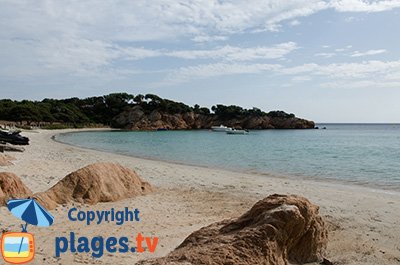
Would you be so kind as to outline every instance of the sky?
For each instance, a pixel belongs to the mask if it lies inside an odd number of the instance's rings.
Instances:
[[[117,92],[136,94],[152,93],[191,105],[197,104],[209,107],[215,104],[238,105],[248,108],[258,107],[264,110],[282,110],[318,122],[400,122],[400,0],[369,1],[365,0],[266,0],[262,1],[180,0],[47,1],[37,0],[28,1],[0,0],[0,98],[41,100],[47,98],[87,97]]]

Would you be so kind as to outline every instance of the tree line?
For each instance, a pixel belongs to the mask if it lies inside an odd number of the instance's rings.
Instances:
[[[80,99],[76,97],[65,99],[44,99],[41,101],[33,101],[27,100],[17,101],[9,99],[0,99],[0,120],[32,123],[36,122],[58,123],[71,124],[75,126],[83,126],[89,124],[95,124],[110,125],[113,118],[122,112],[136,106],[140,106],[145,112],[149,113],[155,110],[160,112],[172,114],[192,112],[204,115],[217,115],[221,120],[228,119],[241,118],[249,116],[265,116],[287,118],[295,117],[294,114],[289,114],[282,111],[272,111],[267,113],[257,108],[245,109],[239,106],[232,105],[228,106],[220,104],[212,106],[211,110],[206,107],[202,107],[197,104],[192,107],[180,102],[162,98],[153,94],[139,94],[135,96],[127,93],[112,93],[107,95],[91,97]]]

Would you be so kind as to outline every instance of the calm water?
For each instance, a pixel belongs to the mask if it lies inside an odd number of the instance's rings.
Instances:
[[[319,124],[320,127],[326,126],[327,130],[281,130],[251,131],[249,135],[230,135],[208,131],[181,131],[137,132],[118,131],[108,132],[83,132],[58,135],[55,139],[78,146],[150,158],[237,170],[254,171],[262,173],[275,173],[287,175],[294,177],[308,177],[340,180],[365,185],[378,186],[383,188],[400,190],[400,124],[370,125]]]

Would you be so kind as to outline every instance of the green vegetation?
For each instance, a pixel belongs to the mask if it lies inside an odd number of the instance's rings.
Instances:
[[[50,128],[79,127],[89,124],[100,124],[109,125],[113,117],[120,113],[131,105],[134,97],[126,93],[116,93],[103,96],[86,98],[85,99],[73,98],[59,100],[55,99],[45,99],[41,101],[30,101],[26,100],[20,101],[13,101],[8,99],[0,100],[0,120],[14,121],[19,122],[27,122],[28,124],[41,122],[50,123],[61,123],[65,125],[45,125]]]
[[[264,112],[257,108],[247,109],[243,109],[242,107],[233,105],[227,106],[219,104],[215,106],[212,106],[211,110],[222,119],[228,119],[241,118],[249,116],[264,116],[268,114]]]
[[[183,103],[161,98],[153,94],[142,95],[140,94],[135,96],[127,93],[114,93],[107,95],[82,99],[77,98],[61,99],[45,99],[41,101],[31,101],[27,100],[17,101],[6,99],[0,100],[0,120],[19,122],[23,122],[29,125],[43,123],[43,128],[58,128],[90,126],[94,124],[111,125],[113,118],[122,112],[134,106],[140,106],[147,114],[155,110],[166,113],[173,114],[192,112],[203,115],[214,115],[223,120],[246,117],[263,116],[290,118],[294,117],[294,114],[288,114],[282,111],[272,111],[268,113],[264,112],[258,108],[246,109],[235,105],[227,106],[220,104],[212,107],[211,110],[205,107],[201,107],[197,104],[192,107]]]
[[[277,118],[294,118],[295,116],[293,113],[289,114],[283,111],[271,111],[267,113],[263,111],[258,108],[253,107],[252,109],[244,109],[241,107],[233,105],[228,106],[222,105],[218,104],[220,105],[212,106],[211,110],[220,118],[226,120],[231,119],[235,119],[247,117],[258,117],[267,116]]]
[[[266,114],[270,117],[279,118],[293,118],[296,116],[292,113],[289,114],[283,111],[270,111],[270,112]]]

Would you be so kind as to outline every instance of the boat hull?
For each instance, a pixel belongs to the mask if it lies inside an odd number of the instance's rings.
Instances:
[[[244,130],[230,130],[232,131],[228,131],[225,133],[232,135],[245,135],[249,133],[248,131]]]
[[[232,129],[232,128],[221,125],[222,126],[215,126],[211,127],[211,130],[215,132],[224,132],[231,131]]]

